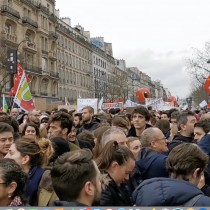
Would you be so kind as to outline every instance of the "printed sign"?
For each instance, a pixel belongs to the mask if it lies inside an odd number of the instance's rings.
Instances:
[[[77,101],[77,112],[80,112],[81,113],[83,108],[86,106],[91,106],[94,110],[94,114],[97,114],[98,110],[98,99],[89,98],[85,99],[78,98]]]

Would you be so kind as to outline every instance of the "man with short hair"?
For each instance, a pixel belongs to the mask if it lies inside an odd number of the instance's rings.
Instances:
[[[196,122],[196,119],[193,112],[189,111],[181,111],[177,117],[177,121],[178,131],[177,135],[175,135],[174,139],[170,142],[168,146],[170,152],[175,146],[176,146],[182,143],[192,143],[194,138],[193,139],[194,130],[194,126]]]
[[[2,122],[0,122],[0,159],[3,159],[4,157],[8,152],[11,145],[13,144],[14,140],[14,129],[9,124]]]
[[[58,158],[51,171],[52,182],[55,192],[60,200],[53,203],[54,206],[92,206],[93,203],[99,201],[101,196],[101,191],[100,172],[94,160],[92,159],[93,157],[92,153],[88,150],[84,149],[66,153]]]
[[[168,170],[170,178],[166,178],[162,177],[146,180],[141,183],[136,189],[133,194],[133,198],[136,206],[185,206],[189,207],[196,206],[210,206],[210,198],[204,195],[202,191],[199,189],[203,187],[203,173],[208,163],[208,158],[205,154],[196,144],[186,143],[182,143],[174,148],[170,153],[167,159],[166,163],[166,167]],[[152,197],[151,194],[151,188],[152,190]]]
[[[166,112],[162,112],[160,116],[160,118],[165,120],[169,121],[170,117],[169,119],[169,115],[168,112],[164,111]]]
[[[164,135],[160,129],[155,127],[151,127],[144,130],[141,136],[141,140],[142,148],[138,156],[137,164],[137,168],[138,168],[142,175],[143,180],[152,178],[157,177],[168,177],[168,173],[166,169],[165,164],[167,156],[166,153],[168,149],[165,136]]]
[[[102,148],[110,141],[114,140],[118,142],[121,146],[126,146],[127,148],[127,142],[128,140],[125,134],[121,128],[116,127],[112,127],[110,128],[103,133],[101,141],[102,147]]]
[[[51,138],[57,137],[61,137],[68,141],[69,141],[68,136],[72,128],[72,124],[73,124],[71,116],[69,114],[62,112],[57,112],[51,116],[49,120],[49,124],[48,137]],[[70,142],[69,143],[70,147],[70,151],[73,150],[78,149],[78,147],[74,144]]]
[[[144,107],[142,106],[138,106],[140,107],[136,107],[132,113],[132,119],[133,125],[128,132],[128,137],[132,136],[135,137],[140,137],[143,131],[148,128],[152,126],[148,124],[148,123],[150,119],[150,114],[148,110]]]
[[[93,118],[94,113],[94,109],[90,106],[87,106],[82,109],[82,122],[83,122],[82,126],[78,129],[77,134],[77,135],[83,131],[83,130],[87,130],[91,132],[93,131],[99,126],[100,122]]]

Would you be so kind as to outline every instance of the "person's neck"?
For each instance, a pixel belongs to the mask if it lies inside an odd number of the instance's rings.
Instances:
[[[141,136],[142,132],[145,130],[146,124],[144,127],[140,128],[135,128],[136,132],[136,136],[139,136],[137,137]]]
[[[30,167],[26,165],[23,165],[22,170],[24,173],[28,174],[30,170]]]
[[[4,158],[5,155],[1,153],[0,154],[0,160]]]
[[[81,204],[87,205],[88,206],[92,206],[92,202],[90,200],[89,201],[87,197],[82,198],[82,197],[79,198],[75,201]]]
[[[12,201],[11,197],[10,199],[8,198],[3,199],[5,200],[0,200],[0,206],[8,206]]]
[[[186,137],[192,137],[192,135],[190,135],[186,132],[184,131],[180,131],[180,135]]]

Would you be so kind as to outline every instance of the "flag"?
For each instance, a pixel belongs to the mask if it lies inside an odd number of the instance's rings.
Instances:
[[[32,97],[27,80],[26,76],[24,71],[23,70],[22,76],[17,89],[16,94],[14,98],[14,104],[17,104],[21,109],[25,111],[29,111],[35,109],[35,108]]]
[[[102,110],[102,107],[104,99],[103,96],[98,103],[98,109]]]
[[[8,108],[8,107],[4,94],[3,95],[3,112],[6,112],[7,114]]]
[[[21,65],[18,63],[17,66],[18,70],[16,74],[15,73],[14,85],[11,89],[9,93],[9,96],[13,96],[16,95],[16,94],[18,87],[19,84],[23,73],[25,73],[25,72]],[[28,74],[25,74],[28,84],[29,83],[31,82],[30,78],[26,75]]]

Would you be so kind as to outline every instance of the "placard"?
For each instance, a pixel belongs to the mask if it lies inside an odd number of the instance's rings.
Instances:
[[[88,98],[84,99],[78,98],[77,101],[77,112],[80,112],[81,113],[83,108],[86,106],[91,106],[94,110],[94,114],[97,114],[98,112],[98,99],[96,98]]]

